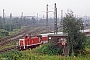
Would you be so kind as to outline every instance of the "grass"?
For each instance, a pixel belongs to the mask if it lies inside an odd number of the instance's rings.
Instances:
[[[27,51],[22,51],[22,53],[28,55],[26,56],[31,57],[31,60],[89,60],[90,58],[90,54],[82,56],[76,56],[78,57],[72,56],[68,57],[59,55],[55,55],[49,56],[51,55],[37,53],[33,52],[33,50],[25,50]],[[38,47],[37,46],[37,48],[38,48]]]
[[[41,54],[32,52],[32,50],[24,50],[26,51],[22,51],[18,52],[20,51],[15,51],[9,52],[5,54],[0,55],[0,59],[7,58],[9,60],[90,60],[90,54],[84,56],[80,56],[76,57],[75,56],[73,57],[67,57],[59,55],[55,55],[51,56],[46,54]]]

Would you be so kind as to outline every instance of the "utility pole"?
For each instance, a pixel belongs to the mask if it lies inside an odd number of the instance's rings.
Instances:
[[[4,8],[3,10],[3,19],[4,17]]]
[[[61,10],[61,21],[63,17],[63,10]]]
[[[21,18],[23,18],[23,11],[21,14]]]
[[[48,3],[46,6],[46,32],[50,31],[49,30],[48,18],[48,13],[50,12],[54,12],[52,11],[48,11]],[[45,12],[45,11],[44,10],[44,12]],[[43,17],[44,17],[44,16],[43,15]]]
[[[10,13],[10,18],[12,18],[12,13]]]
[[[5,30],[5,13],[3,8],[3,19],[2,23]]]
[[[57,26],[57,9],[56,4],[55,2],[54,11],[54,34],[57,34],[58,29]]]
[[[37,25],[39,25],[38,18],[38,12],[37,15]]]
[[[21,19],[20,20],[21,20],[21,23],[19,24],[24,25],[24,20],[23,20],[23,12],[21,12]],[[21,24],[22,23],[22,24]]]
[[[46,32],[48,32],[48,5],[47,3],[46,10]]]
[[[23,12],[21,12],[21,19],[23,23]]]
[[[23,12],[21,12],[21,20],[23,20]]]
[[[11,22],[10,28],[10,32],[12,29],[12,13],[10,13],[10,24]]]
[[[45,12],[46,12],[46,32],[50,31],[49,30],[48,18],[48,13],[50,12],[54,12],[52,11],[48,11],[48,3],[46,6],[46,11],[42,11]],[[44,16],[43,17],[44,19]]]
[[[63,10],[61,10],[61,19],[62,31],[63,29]]]

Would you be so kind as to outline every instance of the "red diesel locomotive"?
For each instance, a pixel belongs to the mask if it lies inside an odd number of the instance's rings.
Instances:
[[[48,36],[44,36],[40,35],[35,37],[24,36],[23,39],[19,39],[18,46],[16,47],[20,50],[31,48],[31,49],[36,47],[37,46],[38,46],[44,43],[48,43]]]

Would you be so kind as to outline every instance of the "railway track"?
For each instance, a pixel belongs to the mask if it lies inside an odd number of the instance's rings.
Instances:
[[[8,39],[8,40],[1,43],[0,42],[0,46],[3,46],[9,43],[15,42],[19,40],[19,38],[22,38],[23,37],[23,33],[22,35],[17,36],[13,38]],[[14,46],[0,50],[0,54],[1,53],[7,52],[12,50],[16,50],[16,45]],[[26,32],[26,34],[29,33],[31,34],[34,33],[33,35],[38,34],[38,32],[45,30],[43,29],[37,29],[34,31],[35,30]],[[17,40],[16,41],[16,39],[17,39]]]
[[[5,46],[8,44],[18,41],[19,38],[23,37],[23,33],[24,35],[25,31],[28,31],[26,29],[28,28],[24,29],[25,30],[21,32],[12,36],[10,36],[0,39],[0,47]],[[0,53],[1,53],[13,50],[16,48],[16,45],[8,48],[0,49]]]
[[[16,46],[13,46],[11,47],[0,50],[0,54],[6,52],[13,51],[11,50],[16,50]]]
[[[0,46],[3,46],[9,43],[11,43],[17,41],[18,41],[18,39],[23,37],[23,35],[18,35],[18,36],[7,39],[6,41],[0,42]]]
[[[22,35],[24,35],[31,30],[30,27],[26,27],[24,30],[19,33],[18,33],[14,35],[10,36],[0,39],[0,45],[4,45],[6,43],[7,45],[7,43],[18,39],[22,37],[24,36]]]
[[[27,29],[22,32],[19,33],[13,36],[6,37],[6,38],[0,39],[0,48],[1,46],[4,46],[10,43],[17,42],[19,39],[22,38],[24,34],[30,33],[30,34],[33,34],[33,35],[39,34],[39,32],[40,32],[46,29],[45,28],[38,28],[34,30],[32,29],[32,30],[31,29]],[[11,47],[13,47],[5,48],[5,49],[0,50],[0,53],[2,53],[2,52],[7,52],[7,51],[14,50],[16,48],[16,45]],[[29,27],[28,27],[29,28]],[[31,31],[30,31],[31,30]]]

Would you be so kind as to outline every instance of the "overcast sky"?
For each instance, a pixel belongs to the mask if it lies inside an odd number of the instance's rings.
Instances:
[[[5,15],[8,16],[9,16],[10,12],[11,14],[12,12],[13,16],[21,16],[21,12],[24,12],[24,15],[36,15],[38,12],[40,16],[45,15],[45,12],[42,11],[46,11],[46,6],[48,3],[49,7],[49,10],[52,11],[53,11],[54,5],[55,2],[57,5],[58,12],[58,16],[62,15],[61,14],[60,11],[63,10],[65,14],[68,8],[69,9],[70,9],[74,11],[74,13],[80,16],[86,16],[84,15],[90,16],[90,0],[0,0],[0,16],[2,16],[2,10],[5,9]],[[53,16],[53,13],[49,13],[49,16]]]

